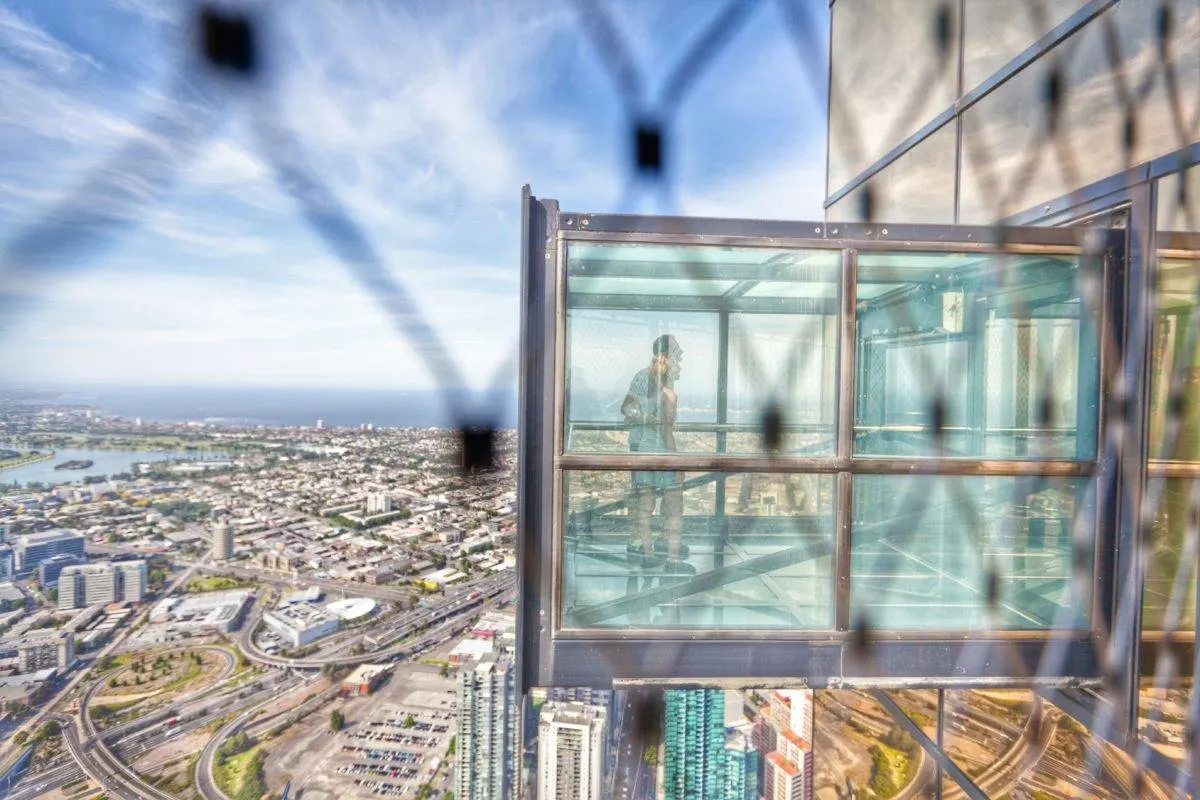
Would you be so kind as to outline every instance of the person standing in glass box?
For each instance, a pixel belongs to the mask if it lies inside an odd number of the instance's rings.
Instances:
[[[684,560],[689,550],[681,541],[683,488],[682,475],[679,471],[642,470],[632,472],[632,487],[629,510],[631,521],[631,539],[627,547],[627,557],[630,565],[651,568],[662,566],[667,574],[695,574],[695,569]],[[629,442],[630,452],[651,453],[673,452],[677,450],[674,433],[678,402],[674,386],[680,374],[683,352],[674,336],[664,334],[653,340],[650,365],[636,373],[620,409],[630,425]],[[660,499],[663,536],[657,539],[652,538],[651,524],[656,504]]]

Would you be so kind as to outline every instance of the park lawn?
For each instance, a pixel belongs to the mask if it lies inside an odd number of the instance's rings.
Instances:
[[[145,692],[107,695],[103,694],[98,695],[93,699],[91,704],[93,708],[103,706],[113,709],[111,714],[129,707],[143,700],[159,694],[162,690],[151,690]]]
[[[206,576],[204,577],[195,577],[190,580],[186,586],[186,589],[191,592],[201,592],[218,591],[237,588],[246,585],[245,582],[236,579],[223,576]]]
[[[183,686],[190,682],[200,674],[202,666],[187,658],[187,669],[180,675],[161,687],[159,691],[164,692],[170,692]]]
[[[223,766],[219,766],[214,761],[213,768],[214,780],[222,791],[230,797],[234,797],[241,788],[246,768],[256,752],[262,748],[262,744],[258,743],[243,752],[228,758]]]
[[[891,747],[881,742],[875,742],[882,755],[882,759],[875,759],[875,769],[882,769],[885,773],[879,781],[872,781],[872,789],[878,790],[883,788],[886,795],[889,784],[895,792],[901,790],[912,780],[917,762],[911,759],[905,752]]]
[[[106,702],[102,695],[92,700],[90,708],[94,714],[98,709],[105,715],[112,715],[132,707],[146,698],[158,693],[156,692],[152,692],[140,695],[125,695],[115,699],[113,702]]]

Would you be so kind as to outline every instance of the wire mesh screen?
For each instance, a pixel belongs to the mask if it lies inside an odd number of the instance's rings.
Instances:
[[[934,548],[920,528],[934,516],[966,538],[939,568],[940,578],[971,612],[970,628],[992,632],[1014,627],[1006,598],[1056,582],[1058,593],[1039,623],[1054,633],[1032,672],[1000,637],[983,656],[1009,676],[1054,678],[1068,671],[1065,630],[1092,635],[1104,694],[1089,728],[1100,740],[1124,740],[1140,768],[1163,765],[1148,741],[1137,736],[1140,677],[1149,677],[1147,721],[1179,724],[1188,753],[1167,781],[1178,792],[1195,772],[1200,700],[1189,688],[1194,669],[1196,566],[1200,528],[1195,375],[1200,314],[1197,231],[1195,144],[1200,135],[1200,5],[1186,0],[992,3],[986,0],[836,1],[828,11],[800,0],[736,0],[699,7],[692,37],[650,55],[611,3],[577,0],[545,13],[570,15],[574,56],[598,67],[620,98],[619,155],[597,168],[621,174],[620,211],[652,205],[669,214],[721,207],[692,193],[687,178],[723,164],[680,162],[681,141],[706,133],[687,129],[686,105],[732,52],[755,45],[743,35],[755,24],[781,33],[794,51],[794,74],[746,71],[755,99],[798,105],[827,129],[826,236],[848,222],[877,228],[906,223],[979,224],[990,245],[1004,251],[1012,221],[1072,222],[1121,207],[1097,225],[1128,230],[1121,265],[1102,268],[1104,238],[1087,222],[1076,227],[1080,270],[1074,295],[1028,301],[1018,292],[1053,284],[1046,269],[1005,252],[978,281],[996,295],[1012,294],[1010,309],[980,332],[994,361],[983,372],[1014,381],[1012,394],[965,392],[962,293],[939,292],[935,305],[918,282],[879,278],[901,301],[858,320],[864,340],[849,445],[878,456],[1066,458],[1095,464],[1091,472],[1010,476],[987,487],[988,500],[965,478],[871,476],[855,488],[850,513],[873,531],[869,547],[853,555],[878,580],[848,625],[862,663],[870,666],[878,629],[896,626],[877,609],[907,592],[901,552]],[[388,256],[371,224],[350,213],[306,154],[303,136],[280,110],[274,69],[261,43],[280,13],[272,4],[191,4],[162,109],[150,109],[141,130],[73,180],[76,187],[9,238],[0,257],[0,324],[7,329],[31,301],[154,211],[214,130],[237,110],[279,190],[294,202],[297,218],[332,254],[342,275],[374,300],[434,382],[459,432],[466,474],[495,465],[495,433],[519,352],[496,361],[487,398],[471,396],[467,369],[429,320],[453,310],[422,307],[406,287],[406,269]],[[719,330],[684,319],[662,326],[672,309],[588,312],[571,322],[603,347],[568,373],[569,415],[600,416],[622,401],[642,359],[625,348],[664,334],[689,336],[694,359],[725,341],[732,358],[729,373],[686,388],[714,400],[688,407],[681,386],[676,453],[720,447],[764,454],[833,453],[835,403],[811,387],[837,367],[833,277],[802,325],[761,312],[768,304],[703,260],[677,261],[689,282],[760,311]],[[683,504],[768,506],[824,555],[833,558],[833,478],[682,472]],[[1097,514],[1128,532],[1098,556],[1115,578],[1112,607],[1087,611],[1095,592],[1094,525]],[[611,506],[642,513],[625,488],[581,476],[592,520]],[[1104,380],[1093,407],[1080,398],[1082,341],[1091,335]],[[622,452],[626,444],[600,426],[577,426],[566,449]],[[648,741],[660,706],[649,700],[630,729]],[[807,588],[830,577],[816,570],[776,576]],[[980,791],[955,765],[937,762],[969,796]],[[782,621],[831,616],[831,608],[780,611]],[[1100,276],[1119,271],[1120,308]],[[1104,770],[1104,750],[1086,754],[1092,777]],[[1080,320],[1104,313],[1112,323],[1082,332]],[[659,516],[674,497],[660,496],[641,510]],[[966,430],[974,407],[992,427]],[[724,544],[705,555],[721,571]],[[655,585],[662,598],[679,599],[677,587]],[[673,539],[662,546],[668,562],[679,556]],[[704,422],[742,428],[710,434]],[[887,426],[907,426],[904,436],[882,435]],[[880,701],[890,714],[905,714],[892,700]],[[1097,419],[1096,430],[1081,433],[1086,416]]]

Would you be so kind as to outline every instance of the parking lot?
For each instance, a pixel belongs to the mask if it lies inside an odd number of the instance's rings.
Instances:
[[[455,729],[456,702],[453,678],[441,678],[433,668],[405,663],[373,696],[349,699],[332,707],[343,710],[347,727],[335,734],[328,730],[328,711],[307,720],[303,731],[285,739],[267,761],[268,777],[272,774],[306,775],[300,788],[326,791],[339,798],[414,797],[422,784],[433,781],[439,797],[447,780],[446,753]]]

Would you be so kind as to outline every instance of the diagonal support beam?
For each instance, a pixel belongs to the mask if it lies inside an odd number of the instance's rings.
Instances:
[[[958,785],[970,800],[988,800],[987,794],[974,783],[967,774],[951,760],[945,750],[927,736],[921,729],[882,689],[871,690],[871,695],[886,709],[893,718],[928,754]]]

